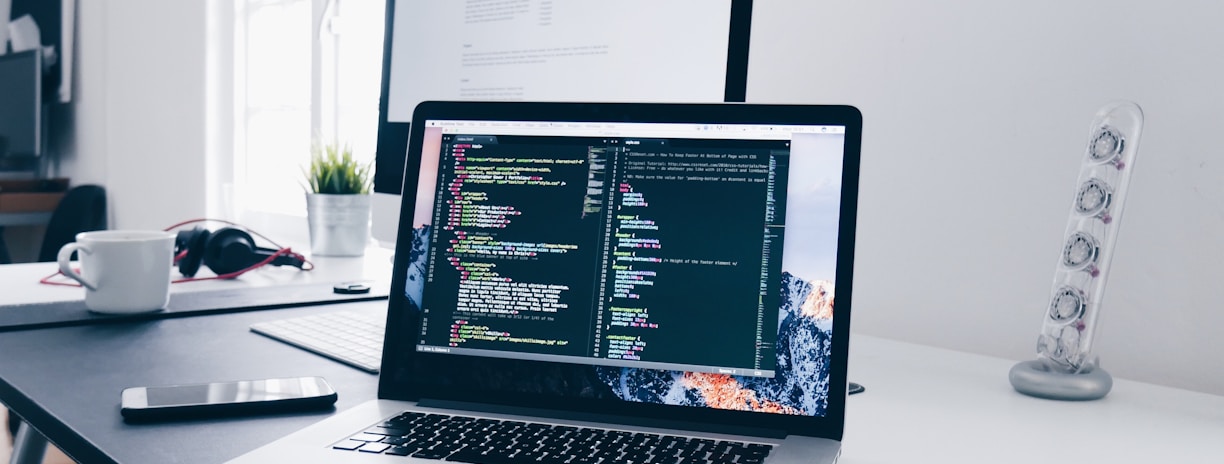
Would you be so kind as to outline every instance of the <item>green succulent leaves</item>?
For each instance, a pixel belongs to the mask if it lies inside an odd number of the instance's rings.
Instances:
[[[369,194],[371,186],[371,165],[362,165],[353,159],[351,146],[346,145],[342,147],[335,143],[323,145],[316,143],[311,147],[311,162],[306,176],[309,192],[319,194]]]

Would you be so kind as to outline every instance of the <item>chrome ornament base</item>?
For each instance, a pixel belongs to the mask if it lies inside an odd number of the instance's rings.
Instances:
[[[1096,400],[1104,397],[1111,391],[1113,380],[1109,373],[1098,367],[1094,366],[1078,373],[1068,373],[1053,369],[1040,360],[1032,360],[1018,363],[1009,371],[1009,380],[1016,391],[1034,397],[1046,399],[1068,401],[1085,401]]]

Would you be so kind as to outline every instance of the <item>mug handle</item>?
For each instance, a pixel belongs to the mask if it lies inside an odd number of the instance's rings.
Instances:
[[[90,249],[79,243],[74,242],[66,244],[62,247],[58,254],[57,259],[61,273],[70,278],[80,283],[89,290],[97,291],[97,287],[96,283],[89,281],[70,267],[70,259],[73,253],[77,251],[86,254],[92,254]]]

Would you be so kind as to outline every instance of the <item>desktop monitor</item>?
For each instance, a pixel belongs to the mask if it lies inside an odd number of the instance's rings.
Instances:
[[[396,241],[404,169],[406,160],[409,125],[415,106],[424,100],[612,101],[617,102],[743,102],[745,94],[752,0],[629,0],[613,2],[559,2],[542,0],[443,2],[387,0],[379,126],[374,181],[372,232],[377,241],[388,246]]]
[[[0,55],[0,157],[31,157],[41,155],[42,151],[41,128],[41,63],[39,51],[32,50],[24,52]]]

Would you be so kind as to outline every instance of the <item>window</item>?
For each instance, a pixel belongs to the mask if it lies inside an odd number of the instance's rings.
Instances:
[[[234,31],[234,186],[228,197],[230,212],[256,229],[287,217],[304,218],[303,168],[308,162],[311,139],[349,144],[360,161],[372,162],[376,145],[385,3],[379,0],[235,0]],[[305,234],[304,226],[295,234]]]

